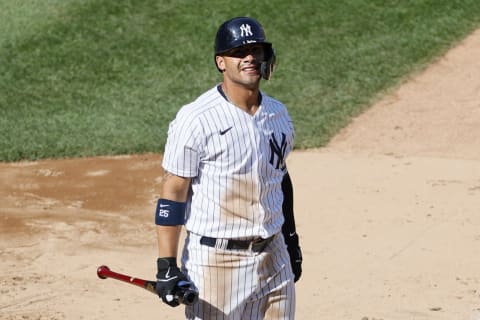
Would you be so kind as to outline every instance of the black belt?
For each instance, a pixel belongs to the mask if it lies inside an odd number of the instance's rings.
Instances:
[[[248,249],[254,252],[262,252],[272,240],[273,240],[274,236],[264,239],[265,238],[260,238],[253,240],[244,240],[224,239],[214,238],[210,237],[202,236],[200,240],[200,244],[221,249],[240,250],[246,250]]]

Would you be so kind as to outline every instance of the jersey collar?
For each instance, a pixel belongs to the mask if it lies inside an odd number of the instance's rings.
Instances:
[[[221,84],[218,84],[217,87],[218,92],[219,92],[226,101],[230,103],[230,102],[227,97],[222,88]],[[259,98],[258,105],[260,106],[262,102],[262,95],[260,91],[259,92]]]

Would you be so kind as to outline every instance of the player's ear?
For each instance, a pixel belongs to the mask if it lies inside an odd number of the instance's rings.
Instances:
[[[223,56],[216,56],[215,58],[217,67],[220,72],[224,72],[225,70],[225,60]]]

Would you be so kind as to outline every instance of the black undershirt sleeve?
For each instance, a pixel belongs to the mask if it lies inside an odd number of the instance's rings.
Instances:
[[[282,189],[284,198],[282,206],[285,221],[282,227],[282,233],[285,235],[294,233],[296,231],[294,215],[293,192],[293,187],[291,179],[288,172],[284,176],[282,183]]]

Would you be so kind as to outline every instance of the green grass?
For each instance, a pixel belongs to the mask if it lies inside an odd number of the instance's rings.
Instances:
[[[279,64],[272,80],[263,84],[264,90],[288,106],[296,127],[296,148],[322,147],[340,129],[388,90],[397,85],[410,74],[421,69],[480,25],[480,0],[428,0],[368,1],[354,0],[332,1],[236,1],[227,5],[220,0],[205,1],[129,0],[76,0],[24,1],[21,6],[7,0],[0,3],[0,29],[9,31],[0,33],[0,161],[119,154],[162,151],[169,122],[179,108],[222,79],[213,64],[213,40],[218,25],[226,19],[238,15],[251,15],[262,22],[277,51]]]
[[[20,40],[25,36],[41,30],[42,26],[44,25],[67,9],[71,5],[75,3],[80,3],[85,0],[24,0],[20,1],[16,0],[2,0],[0,3],[0,45],[7,41],[15,41]]]

